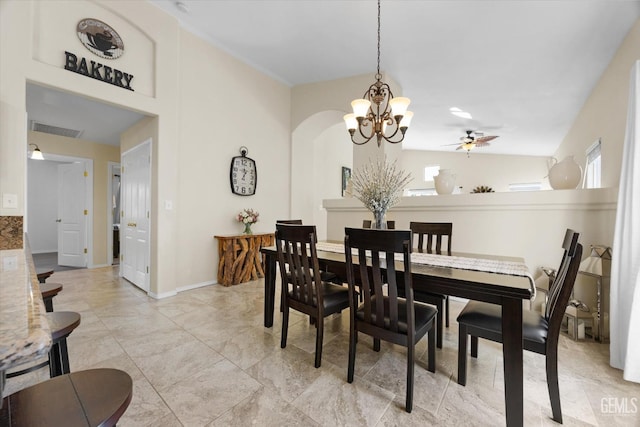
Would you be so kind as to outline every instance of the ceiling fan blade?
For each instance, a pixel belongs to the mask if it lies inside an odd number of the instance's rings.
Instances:
[[[460,150],[463,149],[463,145],[459,145],[456,149],[456,150]]]
[[[476,139],[476,143],[484,143],[492,140],[498,138],[498,136],[483,136]]]
[[[486,147],[491,145],[490,143],[486,142],[476,142],[476,147]]]

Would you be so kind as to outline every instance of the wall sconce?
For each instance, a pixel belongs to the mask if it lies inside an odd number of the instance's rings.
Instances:
[[[37,160],[44,160],[44,157],[41,151],[37,145],[32,143],[27,145],[31,146],[35,146],[35,148],[32,152],[30,158],[30,159]]]
[[[606,315],[601,311],[602,297],[602,282],[604,277],[610,277],[612,255],[611,248],[603,245],[591,245],[591,252],[589,256],[582,261],[579,267],[579,273],[596,278],[597,282],[597,316],[596,320],[598,327],[597,339],[603,343],[605,331],[602,326],[607,326],[608,322],[603,325],[603,318]]]

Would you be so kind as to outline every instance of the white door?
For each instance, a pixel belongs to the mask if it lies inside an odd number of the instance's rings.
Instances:
[[[84,163],[78,162],[58,165],[58,265],[81,267],[86,267],[86,222],[87,214],[85,189],[86,185],[85,167]]]
[[[123,277],[145,291],[149,291],[150,227],[150,182],[151,140],[148,140],[122,154],[121,162],[121,197],[122,209],[120,223],[121,272]]]

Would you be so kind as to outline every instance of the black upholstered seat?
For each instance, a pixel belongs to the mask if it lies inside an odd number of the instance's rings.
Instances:
[[[557,363],[558,353],[558,342],[561,324],[574,285],[582,254],[582,247],[578,242],[579,233],[567,229],[562,247],[564,251],[561,263],[553,283],[549,289],[548,301],[544,315],[528,310],[523,311],[523,349],[546,355],[546,375],[552,410],[554,420],[562,424],[562,417],[558,379]],[[471,335],[471,357],[478,357],[478,337],[502,343],[502,315],[500,306],[481,302],[469,302],[458,317],[459,327],[458,384],[466,385],[467,345],[467,335]]]

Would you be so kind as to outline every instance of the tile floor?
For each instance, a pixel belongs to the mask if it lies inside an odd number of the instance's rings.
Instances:
[[[437,351],[437,370],[434,375],[426,370],[426,338],[419,343],[415,376],[414,409],[410,415],[404,411],[405,389],[405,354],[403,348],[385,344],[379,353],[371,351],[371,340],[363,337],[359,343],[354,384],[346,383],[348,339],[348,315],[327,318],[322,368],[313,368],[315,331],[306,319],[292,311],[287,349],[280,349],[279,315],[273,328],[263,328],[263,284],[261,280],[227,288],[216,285],[189,291],[161,300],[153,300],[127,282],[118,278],[116,266],[97,269],[56,272],[48,281],[64,283],[64,290],[54,300],[54,309],[79,311],[83,321],[68,339],[72,370],[111,366],[127,371],[134,380],[133,400],[118,426],[274,426],[278,425],[377,426],[471,425],[486,426],[504,425],[504,400],[501,346],[481,340],[479,359],[469,361],[468,386],[462,387],[456,383],[457,355],[457,327],[455,317],[464,304],[452,301],[452,325],[446,332],[443,349]],[[601,404],[640,398],[640,385],[622,380],[621,372],[608,366],[608,346],[589,342],[576,342],[561,336],[560,365],[560,385],[565,425],[640,426],[640,414],[611,414],[615,406]],[[546,385],[543,356],[525,352],[525,426],[553,425]],[[48,378],[48,370],[43,370],[7,381],[8,393]],[[629,413],[635,406],[628,404]]]

